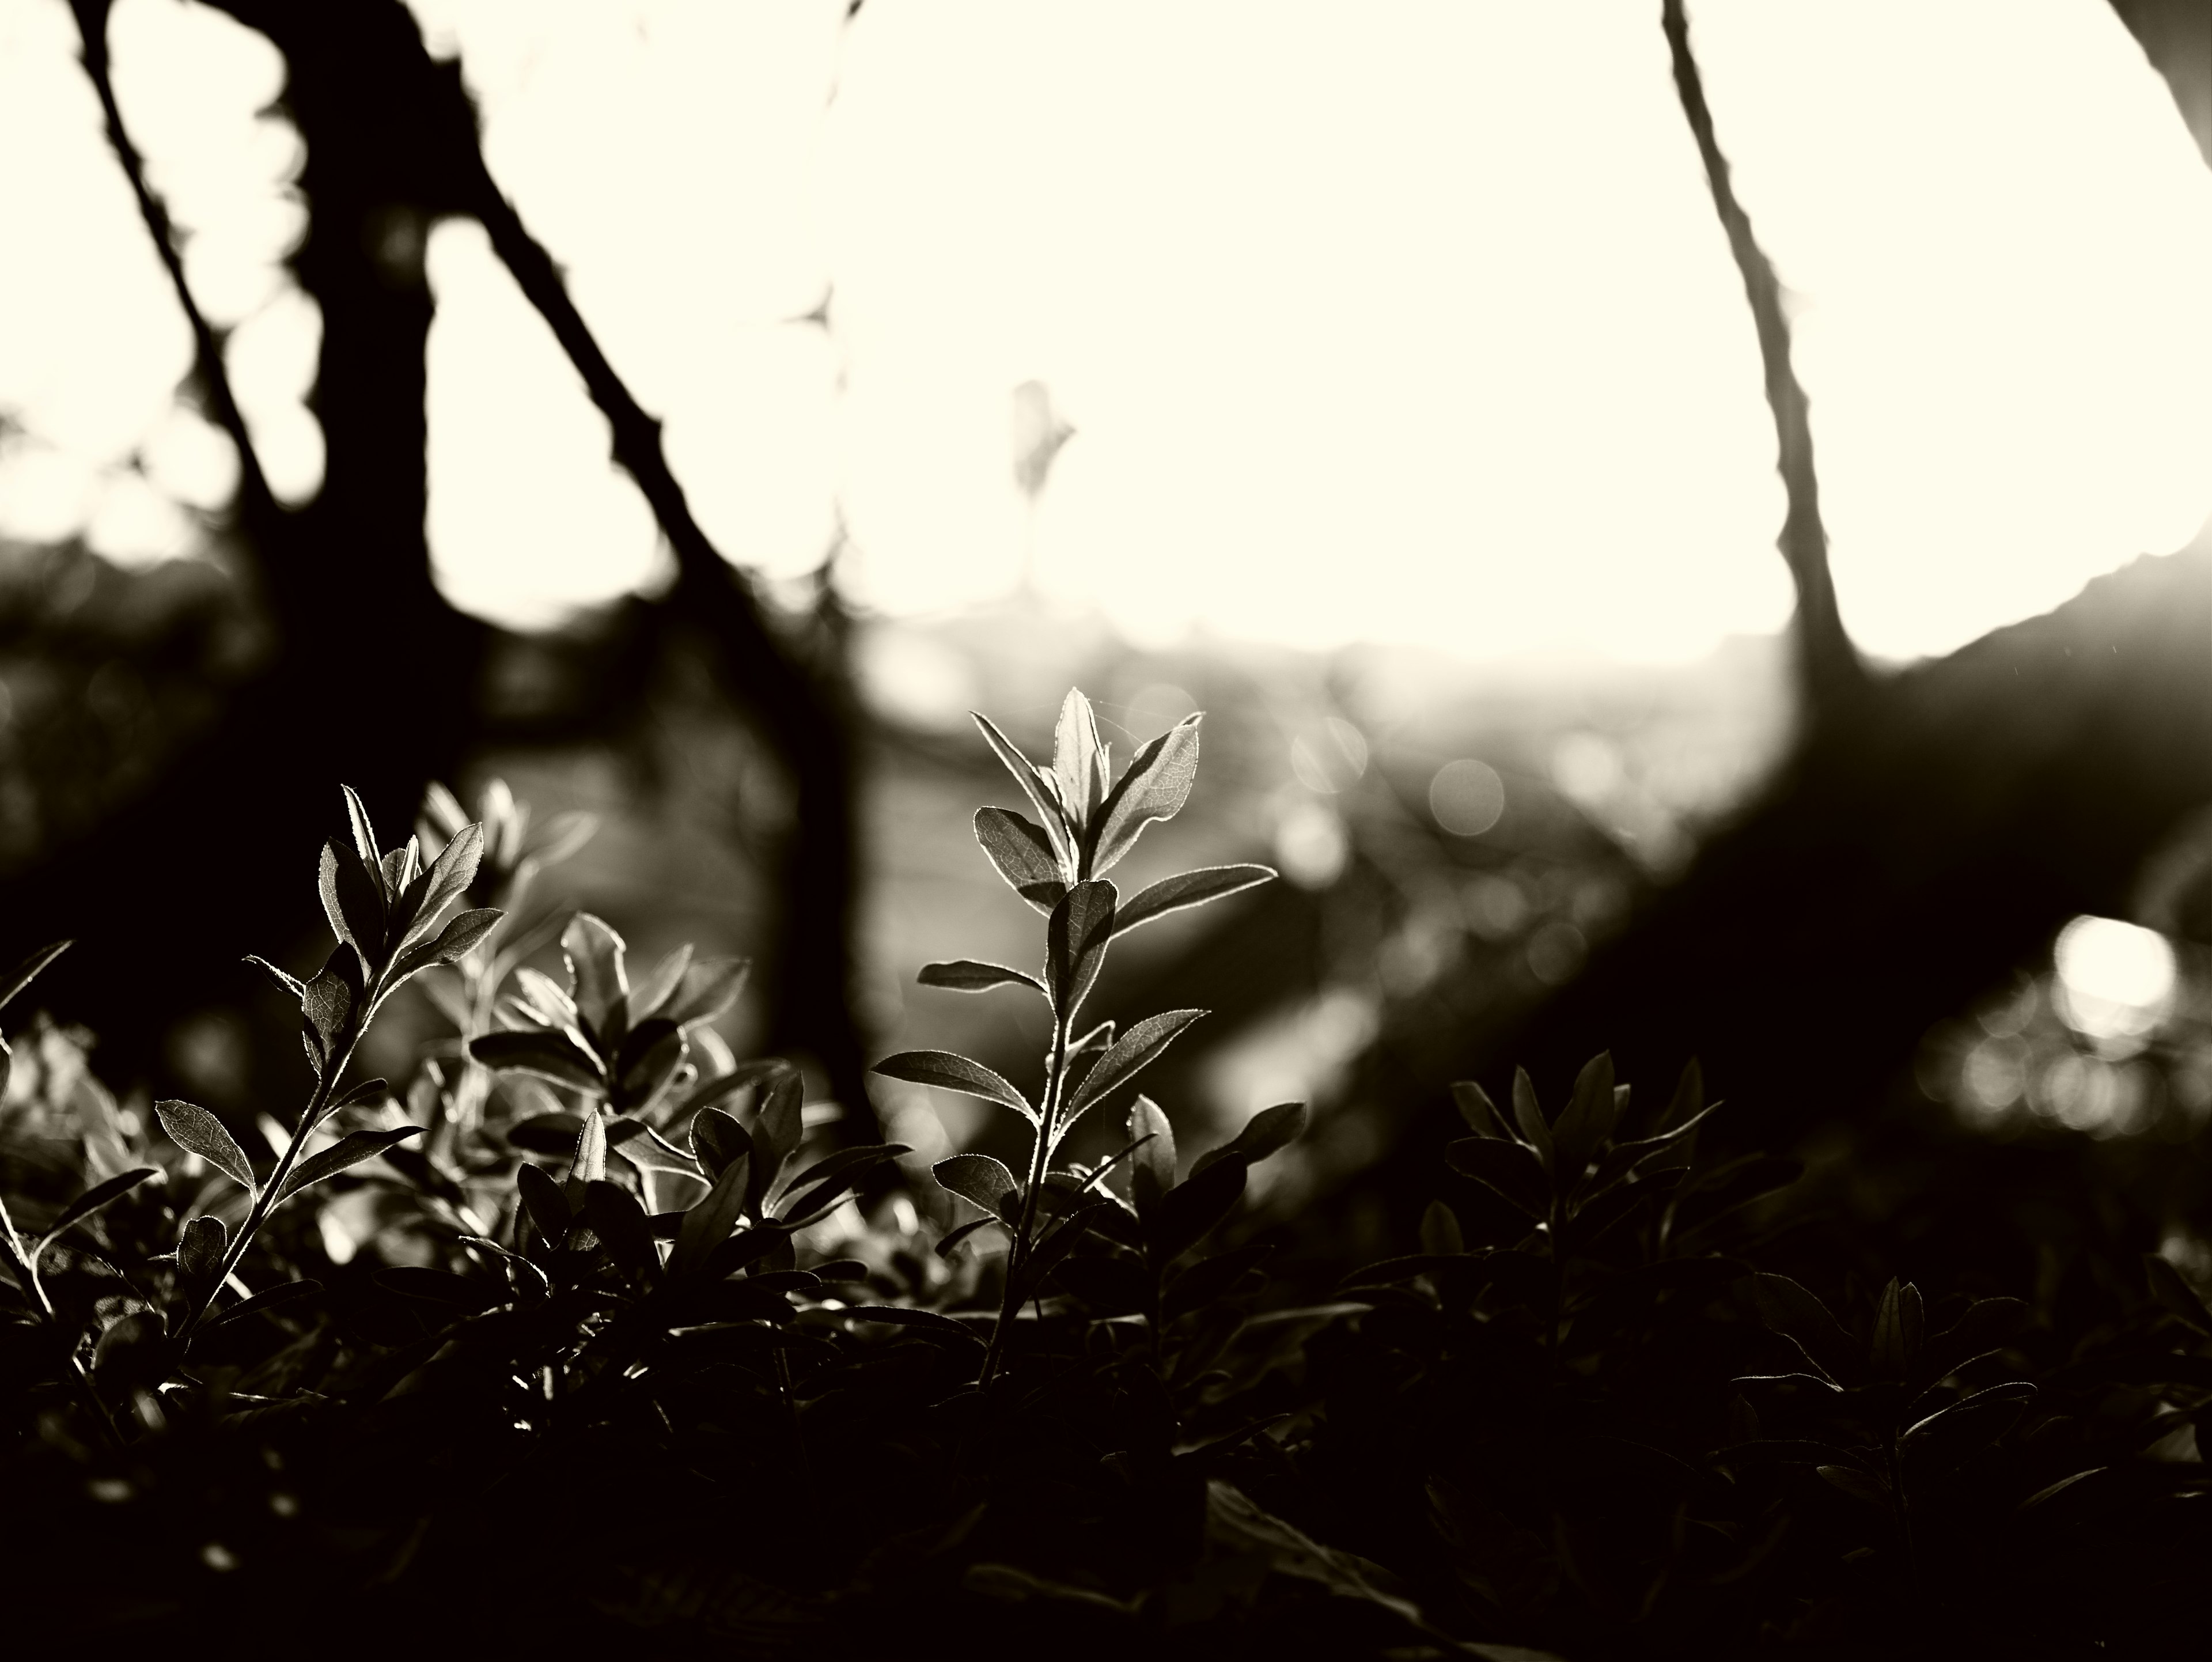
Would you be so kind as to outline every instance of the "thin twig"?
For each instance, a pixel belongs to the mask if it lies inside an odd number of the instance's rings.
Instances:
[[[81,38],[82,63],[101,105],[107,137],[131,186],[144,222],[193,335],[197,372],[213,405],[217,422],[232,440],[240,459],[241,517],[257,534],[275,521],[276,504],[234,393],[216,334],[191,295],[166,207],[147,183],[143,160],[128,135],[113,89],[106,36],[112,0],[70,0]]]
[[[1662,0],[1662,27],[1668,43],[1679,99],[1698,148],[1707,181],[1753,312],[1778,441],[1778,468],[1786,489],[1787,511],[1778,545],[1796,585],[1800,684],[1811,708],[1818,709],[1864,685],[1865,670],[1841,622],[1827,557],[1827,543],[1819,504],[1808,399],[1792,366],[1790,330],[1774,267],[1756,240],[1749,218],[1734,193],[1728,161],[1720,150],[1690,41],[1682,0]]]

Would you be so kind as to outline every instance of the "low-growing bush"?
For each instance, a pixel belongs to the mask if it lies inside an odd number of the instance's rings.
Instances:
[[[336,947],[312,978],[261,966],[301,1015],[305,1101],[236,1124],[188,1103],[119,1104],[87,1068],[82,1037],[34,1022],[4,1105],[0,1464],[10,1635],[86,1648],[205,1631],[223,1618],[337,1649],[514,1642],[797,1656],[1047,1644],[1066,1654],[1610,1657],[2197,1654],[2204,1488],[2194,1438],[2212,1391],[2212,1313],[2167,1261],[2103,1268],[2087,1302],[2033,1288],[1865,1287],[1790,1193],[1796,1161],[1699,1150],[1710,1116],[1694,1067],[1655,1109],[1596,1058],[1550,1109],[1522,1075],[1503,1108],[1472,1083],[1414,1253],[1317,1273],[1294,1225],[1243,1208],[1249,1172],[1301,1134],[1306,1107],[1281,1104],[1190,1160],[1138,1077],[1202,1011],[1083,1026],[1082,1012],[1113,941],[1148,920],[1268,880],[1256,865],[1185,872],[1122,898],[1109,875],[1148,824],[1179,812],[1196,776],[1197,716],[1143,746],[1117,775],[1082,695],[1070,694],[1047,768],[978,719],[1037,818],[985,807],[975,829],[991,865],[1044,922],[1038,971],[959,960],[924,966],[925,985],[1042,999],[1050,1036],[1035,1090],[945,1050],[888,1056],[878,1072],[995,1104],[1029,1128],[1024,1170],[972,1152],[936,1164],[934,1194],[901,1192],[898,1145],[844,1146],[789,1062],[735,1060],[709,1025],[737,998],[744,966],[679,952],[645,969],[595,916],[526,922],[530,880],[586,828],[545,827],[495,787],[477,824],[434,790],[415,837],[386,849],[353,794],[318,876]],[[348,1072],[379,1007],[417,977],[453,1026],[403,1089]],[[1094,1165],[1065,1157],[1078,1123],[1105,1112],[1123,1127],[1119,1151]],[[0,994],[14,1001],[59,949],[48,948]],[[557,937],[563,979],[526,962]]]

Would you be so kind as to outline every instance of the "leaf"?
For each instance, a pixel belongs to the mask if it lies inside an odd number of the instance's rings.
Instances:
[[[687,1045],[681,1029],[667,1017],[654,1017],[633,1028],[622,1042],[615,1061],[616,1087],[611,1100],[617,1111],[632,1112],[645,1107],[669,1083],[685,1058]]]
[[[743,1154],[724,1166],[707,1195],[684,1214],[668,1264],[671,1275],[685,1275],[705,1269],[714,1248],[731,1235],[742,1212],[749,1190],[748,1158]]]
[[[2151,1294],[2157,1302],[2197,1333],[2212,1335],[2212,1312],[2168,1260],[2156,1254],[2145,1254],[2142,1257]]]
[[[699,1162],[665,1139],[649,1125],[637,1119],[617,1120],[609,1133],[609,1148],[618,1150],[632,1165],[642,1170],[667,1171],[696,1177],[702,1175]]]
[[[735,1004],[750,974],[750,960],[741,958],[725,958],[693,962],[685,969],[678,987],[658,1013],[684,1029],[720,1017]]]
[[[623,962],[625,945],[621,936],[595,915],[579,911],[564,928],[560,941],[570,976],[571,993],[586,1035],[605,1055],[621,1042],[627,1023],[627,987]]]
[[[1605,1151],[1583,1185],[1583,1191],[1589,1198],[1595,1198],[1661,1153],[1681,1145],[1719,1105],[1715,1105],[1674,1128],[1651,1138],[1616,1144]]]
[[[632,986],[628,998],[632,1022],[641,1022],[662,1011],[661,1008],[677,990],[690,965],[695,948],[685,942],[667,953],[653,969]]]
[[[1191,1174],[1194,1178],[1223,1159],[1239,1158],[1250,1166],[1267,1158],[1295,1140],[1304,1130],[1307,1112],[1304,1102],[1279,1104],[1257,1113],[1248,1121],[1233,1141],[1200,1156],[1194,1165]]]
[[[605,1179],[607,1141],[605,1121],[597,1110],[587,1110],[582,1118],[569,1174],[571,1180],[588,1183]]]
[[[1925,1342],[1915,1373],[1918,1379],[1932,1383],[2002,1347],[2027,1324],[2030,1312],[2026,1302],[2014,1298],[1995,1298],[1974,1301],[1949,1328]]]
[[[1473,1081],[1455,1081],[1449,1087],[1455,1105],[1467,1124],[1477,1135],[1497,1138],[1510,1138],[1512,1134],[1494,1104],[1480,1085]]]
[[[278,1202],[305,1188],[380,1154],[407,1137],[419,1134],[422,1127],[410,1125],[391,1129],[356,1131],[301,1162],[289,1175],[276,1197]]]
[[[1662,1133],[1686,1128],[1687,1123],[1701,1116],[1705,1110],[1703,1075],[1700,1062],[1693,1056],[1685,1065],[1668,1106],[1661,1121],[1660,1127]]]
[[[378,842],[365,807],[357,793],[349,786],[341,784],[342,796],[347,814],[353,849],[364,868],[373,869],[378,866],[380,857]]]
[[[983,1342],[969,1328],[941,1312],[902,1306],[851,1306],[839,1314],[865,1323],[905,1326],[916,1329],[929,1336],[957,1336],[981,1347]]]
[[[1933,1476],[1953,1469],[2000,1439],[2018,1419],[2036,1388],[2024,1380],[1996,1384],[1973,1393],[1909,1427],[1898,1443],[1899,1454],[1918,1472]]]
[[[1816,1465],[1817,1474],[1833,1487],[1853,1498],[1886,1510],[1891,1502],[1886,1485],[1875,1476],[1855,1466],[1833,1464]]]
[[[332,1113],[388,1096],[391,1091],[389,1082],[382,1077],[373,1077],[356,1084],[331,1103],[326,1112]]]
[[[779,1207],[787,1223],[816,1210],[845,1191],[868,1168],[912,1152],[909,1145],[892,1143],[848,1148],[827,1156],[784,1184]]]
[[[988,806],[975,813],[973,829],[977,840],[1004,880],[1034,909],[1048,914],[1067,888],[1054,841],[1042,828],[1017,813]]]
[[[1172,1129],[1167,1117],[1156,1103],[1140,1094],[1135,1099],[1128,1113],[1127,1128],[1135,1147],[1132,1166],[1132,1196],[1140,1216],[1148,1216],[1157,1211],[1164,1196],[1176,1186],[1177,1156]]]
[[[296,1001],[303,997],[306,985],[304,982],[258,955],[247,955],[243,961],[257,969],[280,990]]]
[[[584,1123],[584,1115],[562,1110],[534,1115],[510,1125],[506,1135],[507,1141],[515,1148],[547,1154],[572,1155]]]
[[[228,1243],[228,1230],[222,1218],[204,1214],[186,1221],[179,1233],[176,1254],[179,1275],[187,1286],[196,1289],[210,1287],[219,1275]]]
[[[304,988],[301,1003],[307,1032],[321,1060],[317,1069],[319,1075],[335,1059],[357,1014],[367,986],[362,957],[352,946],[342,941],[328,957],[323,968]]]
[[[89,1188],[64,1208],[46,1229],[30,1257],[34,1263],[47,1246],[69,1229],[159,1173],[157,1167],[143,1166],[122,1172]]]
[[[200,1331],[204,1333],[255,1314],[264,1313],[320,1292],[323,1284],[313,1279],[302,1279],[277,1284],[246,1297],[228,1309],[201,1322]]]
[[[1455,1171],[1480,1183],[1533,1218],[1543,1220],[1549,1216],[1552,1201],[1550,1184],[1534,1153],[1519,1141],[1477,1137],[1455,1141],[1446,1148],[1446,1160]]]
[[[963,959],[925,964],[916,977],[919,985],[968,992],[988,990],[1001,985],[1020,984],[1042,994],[1046,991],[1041,983],[1025,972],[996,965]]]
[[[1513,1084],[1512,1100],[1514,1119],[1521,1138],[1534,1151],[1547,1174],[1554,1172],[1555,1154],[1551,1130],[1540,1108],[1533,1083],[1525,1068],[1516,1068]]]
[[[734,1117],[720,1109],[710,1106],[699,1110],[691,1121],[690,1139],[694,1153],[710,1173],[717,1177],[734,1163],[750,1159],[750,1142],[743,1125]]]
[[[4,983],[0,983],[0,1009],[3,1009],[27,989],[32,982],[73,944],[73,940],[64,939],[45,947],[31,953],[15,968]]]
[[[1199,905],[1243,891],[1275,879],[1276,870],[1259,864],[1234,864],[1188,871],[1146,886],[1119,910],[1116,933],[1126,934],[1139,925],[1171,912]]]
[[[2044,1487],[2021,1502],[2015,1510],[2022,1513],[2041,1507],[2075,1484],[2110,1468],[2100,1466],[2077,1471]]]
[[[1114,932],[1116,892],[1110,882],[1087,881],[1076,884],[1055,904],[1048,924],[1047,969],[1049,996],[1062,1019],[1071,1021],[1096,982]]]
[[[156,1102],[155,1112],[167,1135],[179,1146],[199,1156],[252,1191],[258,1193],[248,1158],[221,1121],[207,1111],[187,1102],[172,1099]]]
[[[778,1076],[769,1084],[752,1126],[750,1137],[752,1166],[751,1199],[756,1209],[781,1175],[787,1161],[795,1154],[804,1136],[802,1077],[793,1069]]]
[[[1750,1277],[1753,1303],[1762,1321],[1770,1329],[1790,1339],[1820,1373],[1832,1381],[1847,1381],[1859,1373],[1856,1347],[1819,1299],[1790,1277],[1765,1272],[1756,1272]]]
[[[946,1233],[936,1244],[934,1250],[939,1257],[949,1260],[954,1250],[963,1241],[981,1228],[995,1224],[1005,1227],[1002,1221],[996,1217],[984,1217],[973,1220]]]
[[[1032,765],[986,716],[970,712],[988,743],[1021,787],[1039,815],[1054,856],[1058,876],[1063,880],[1072,880],[1076,872],[1077,855],[1073,839],[1054,786],[1042,770]]]
[[[1464,1253],[1466,1250],[1462,1232],[1455,1215],[1444,1202],[1431,1201],[1424,1214],[1420,1229],[1420,1238],[1424,1252],[1431,1256],[1455,1257]]]
[[[602,1094],[607,1088],[598,1063],[564,1033],[540,1029],[519,1029],[480,1035],[468,1043],[470,1058],[496,1072],[518,1072],[556,1084]]]
[[[566,1238],[572,1223],[572,1212],[558,1183],[542,1168],[525,1161],[516,1172],[516,1185],[521,1202],[538,1231],[549,1245],[558,1247]]]
[[[1173,1321],[1183,1314],[1212,1306],[1229,1293],[1245,1274],[1261,1264],[1275,1250],[1271,1243],[1256,1243],[1205,1258],[1176,1273],[1164,1287],[1161,1312],[1164,1320]]]
[[[991,1069],[963,1056],[938,1050],[897,1053],[874,1064],[871,1071],[890,1077],[956,1092],[1012,1108],[1035,1126],[1038,1122],[1037,1113],[1013,1087]]]
[[[477,1312],[490,1309],[507,1301],[504,1289],[492,1288],[479,1281],[439,1269],[419,1266],[399,1266],[376,1270],[372,1279],[380,1287],[405,1298]]]
[[[932,1168],[932,1173],[941,1188],[975,1204],[994,1216],[1004,1216],[1002,1203],[1010,1198],[1019,1200],[1019,1184],[1006,1166],[991,1156],[977,1154],[960,1154],[938,1162]]]
[[[1192,714],[1140,749],[1107,801],[1091,833],[1091,871],[1102,875],[1127,853],[1149,823],[1172,818],[1183,808],[1194,783],[1199,757],[1200,714]]]
[[[648,1218],[630,1192],[611,1182],[600,1179],[586,1182],[585,1217],[620,1266],[635,1275],[654,1278],[661,1269]]]
[[[351,850],[333,840],[325,843],[319,866],[319,892],[331,928],[340,941],[356,948],[366,961],[380,961],[384,942],[386,903],[381,879]]]
[[[1579,1177],[1601,1145],[1612,1135],[1615,1121],[1614,1070],[1610,1052],[1601,1052],[1582,1068],[1569,1104],[1553,1129],[1556,1167],[1563,1184]]]
[[[1230,1159],[1192,1177],[1165,1194],[1147,1232],[1147,1245],[1155,1265],[1164,1267],[1193,1246],[1224,1217],[1244,1191],[1249,1167],[1241,1159]]]
[[[1070,1120],[1132,1079],[1152,1062],[1186,1029],[1208,1012],[1197,1009],[1182,1009],[1156,1014],[1136,1023],[1118,1039],[1089,1074],[1066,1114]]]
[[[505,916],[499,909],[486,908],[460,911],[449,920],[434,940],[412,946],[398,958],[394,966],[395,980],[402,980],[434,965],[456,964],[488,937]]]
[[[1056,728],[1053,772],[1064,806],[1079,832],[1087,826],[1105,795],[1105,748],[1101,741],[1091,705],[1079,689],[1071,688],[1065,697]]]
[[[1872,1343],[1874,1371],[1879,1378],[1899,1382],[1905,1380],[1922,1347],[1924,1332],[1924,1318],[1920,1294],[1911,1283],[1900,1284],[1893,1276],[1887,1284],[1880,1303]]]

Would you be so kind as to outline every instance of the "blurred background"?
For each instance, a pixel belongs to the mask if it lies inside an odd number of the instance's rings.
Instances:
[[[2212,6],[2204,0],[1723,0],[1336,6],[593,0],[0,0],[0,920],[12,952],[79,937],[43,989],[55,1020],[94,1027],[106,1078],[244,1114],[299,1082],[293,1023],[239,965],[250,951],[310,971],[326,948],[312,872],[349,782],[391,841],[434,780],[598,816],[596,837],[542,885],[655,954],[684,941],[756,961],[731,1044],[794,1056],[860,1141],[883,1127],[926,1160],[1003,1135],[979,1105],[863,1074],[887,1050],[956,1047],[1029,1081],[1045,1028],[1024,1007],[915,986],[929,959],[1035,959],[1038,930],[973,843],[973,809],[1016,799],[966,715],[983,709],[1037,755],[1067,686],[1087,691],[1118,753],[1203,709],[1204,758],[1191,807],[1132,857],[1132,883],[1198,862],[1265,859],[1284,881],[1130,938],[1099,989],[1106,1015],[1195,1003],[1216,1013],[1152,1078],[1190,1153],[1274,1100],[1311,1099],[1315,1132],[1254,1183],[1370,1248],[1403,1235],[1455,1079],[1530,1067],[1551,1093],[1601,1046],[1649,1093],[1697,1054],[1743,1142],[1819,1152],[1838,1123],[2156,1166],[2212,1115]],[[372,1065],[396,1075],[443,1020],[427,1000],[396,1006]]]

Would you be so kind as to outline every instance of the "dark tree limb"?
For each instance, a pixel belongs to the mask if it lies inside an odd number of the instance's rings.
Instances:
[[[1865,671],[1841,622],[1827,558],[1827,542],[1820,510],[1808,400],[1792,366],[1790,331],[1777,276],[1733,190],[1728,162],[1719,148],[1691,43],[1682,0],[1662,0],[1662,16],[1677,90],[1753,314],[1778,444],[1778,466],[1786,489],[1787,511],[1778,545],[1796,584],[1798,683],[1808,710],[1820,710],[1865,684]]]
[[[167,271],[194,339],[196,368],[218,422],[235,446],[240,464],[240,513],[250,536],[264,540],[274,532],[279,512],[236,401],[216,333],[191,296],[167,209],[146,180],[143,160],[128,135],[112,85],[106,30],[112,0],[70,0],[81,38],[82,63],[102,108],[107,137],[128,180],[152,241]]]
[[[835,672],[806,667],[771,629],[749,583],[700,527],[664,454],[660,423],[641,406],[606,357],[570,296],[562,273],[489,173],[472,121],[447,119],[438,131],[470,140],[448,158],[462,205],[484,225],[494,248],[555,335],[611,429],[613,459],[635,480],[677,557],[678,577],[666,606],[701,628],[714,646],[717,675],[735,701],[757,713],[796,788],[796,821],[786,842],[784,952],[770,995],[771,1044],[806,1049],[819,1060],[857,1137],[874,1119],[865,1087],[865,1049],[851,1014],[853,896],[858,882],[850,714]],[[456,75],[449,78],[455,97],[466,98]]]

